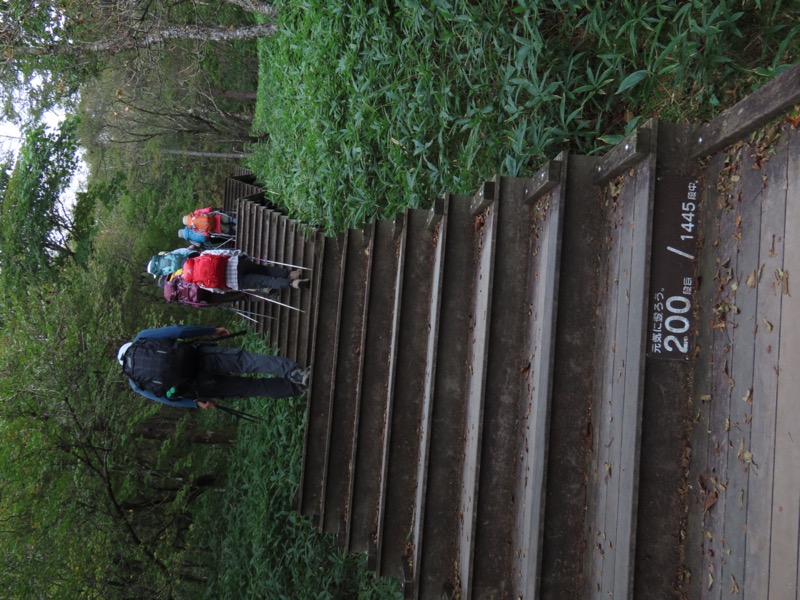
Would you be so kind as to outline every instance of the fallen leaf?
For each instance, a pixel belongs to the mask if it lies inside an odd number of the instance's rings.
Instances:
[[[785,270],[778,268],[775,272],[775,276],[776,280],[780,283],[781,287],[781,293],[784,295],[789,295],[788,281],[789,277],[789,272]]]
[[[757,274],[755,270],[750,274],[749,274],[746,280],[746,285],[751,288],[755,288],[757,283]]]
[[[713,585],[714,581],[713,575],[710,569],[709,568],[708,579],[708,590],[712,590],[711,589]]]
[[[733,594],[739,594],[739,587],[734,576],[731,576],[731,584],[730,593]]]
[[[718,494],[716,491],[712,491],[707,493],[704,501],[703,508],[704,513],[708,512],[717,502],[718,498]]]
[[[731,419],[727,418],[725,420],[725,427],[724,431],[727,432],[731,431],[730,430],[730,420]]]
[[[745,395],[742,399],[749,404],[752,404],[752,390],[748,389]]]
[[[712,397],[710,394],[705,394],[700,396],[702,397],[700,398],[702,402],[707,403],[711,401]]]
[[[766,327],[768,333],[771,333],[773,329],[773,325],[765,318],[762,318],[762,320]]]
[[[740,463],[744,462],[743,458],[744,452],[744,443],[743,439],[740,439],[739,446],[737,452],[737,457]]]

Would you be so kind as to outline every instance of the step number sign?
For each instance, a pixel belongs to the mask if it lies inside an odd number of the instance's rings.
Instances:
[[[647,354],[648,358],[688,359],[692,334],[691,329],[693,322],[693,295],[695,287],[695,268],[697,248],[699,185],[696,179],[683,176],[664,176],[657,179],[654,203],[649,314],[647,336]]]

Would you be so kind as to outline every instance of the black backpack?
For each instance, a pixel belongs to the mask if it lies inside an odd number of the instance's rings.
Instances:
[[[151,392],[160,397],[166,397],[169,391],[184,386],[196,375],[197,351],[193,344],[172,339],[159,339],[145,338],[133,342],[124,355],[123,371],[140,389]]]

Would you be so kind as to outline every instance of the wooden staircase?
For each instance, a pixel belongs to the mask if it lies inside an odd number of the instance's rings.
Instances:
[[[258,302],[254,308],[273,317],[258,328],[279,351],[313,367],[307,410],[302,476],[294,507],[351,552],[367,552],[371,570],[401,580],[407,598],[621,598],[673,596],[683,564],[688,403],[692,395],[698,247],[704,176],[703,164],[691,156],[711,154],[745,133],[741,125],[734,136],[717,121],[703,128],[660,123],[653,119],[605,155],[594,157],[562,153],[529,178],[495,177],[470,196],[442,195],[429,210],[410,209],[391,222],[382,221],[327,238],[279,214],[254,192],[238,199],[240,247],[252,255],[313,268],[312,292],[285,292],[282,301],[305,310],[303,314]],[[749,131],[782,112],[800,97],[800,71],[794,69],[773,84],[784,92],[778,105],[759,109],[747,125]]]

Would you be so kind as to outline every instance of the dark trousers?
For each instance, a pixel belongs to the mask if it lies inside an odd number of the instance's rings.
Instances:
[[[278,266],[260,264],[243,257],[240,257],[238,261],[238,268],[237,272],[238,284],[239,289],[262,289],[269,288],[277,290],[282,290],[288,288],[290,284],[289,273],[289,269]]]
[[[200,398],[225,398],[260,397],[281,398],[297,396],[302,392],[286,378],[291,371],[299,366],[293,361],[283,356],[272,356],[248,352],[237,348],[225,348],[205,345],[198,347],[200,368],[195,380]],[[270,378],[258,377],[237,377],[242,374],[262,374],[275,376]]]

